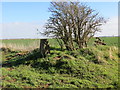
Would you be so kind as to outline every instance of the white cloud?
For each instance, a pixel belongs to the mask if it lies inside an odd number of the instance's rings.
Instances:
[[[43,22],[33,22],[29,23],[25,22],[20,22],[6,23],[0,24],[0,29],[2,26],[2,38],[0,34],[0,38],[8,39],[11,38],[39,38],[44,37],[39,34],[36,33],[38,33],[37,30],[38,29],[42,32],[44,28],[45,21],[41,21]],[[108,22],[104,25],[102,26],[102,30],[101,30],[102,32],[96,34],[96,36],[109,36],[118,35],[118,17],[112,17],[114,18],[110,18]]]
[[[118,17],[114,17],[110,18],[108,22],[100,28],[102,28],[101,32],[102,30],[102,32],[96,34],[96,36],[114,36],[112,35],[117,36],[118,34]]]
[[[41,37],[40,34],[36,34],[38,33],[37,29],[39,29],[39,31],[43,31],[43,27],[45,22],[44,21],[40,23],[39,21],[39,23],[37,22],[38,23],[33,22],[29,23],[25,22],[19,22],[7,23],[3,23],[2,26],[2,37],[0,37],[1,38],[8,38],[6,39],[13,38],[37,38]]]

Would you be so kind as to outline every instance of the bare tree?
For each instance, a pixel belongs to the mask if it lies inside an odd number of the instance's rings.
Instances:
[[[78,48],[82,48],[87,46],[87,42],[88,42],[90,38],[94,36],[96,32],[100,31],[100,29],[99,27],[107,21],[102,17],[98,17],[99,13],[95,13],[95,11],[86,5],[79,2],[51,2],[51,8],[50,6],[49,10],[52,14],[50,18],[49,16],[48,22],[45,27],[46,27],[46,31],[43,33],[46,35],[59,38],[60,39],[63,41],[67,50],[74,50],[76,49],[74,45],[75,42],[78,46]]]

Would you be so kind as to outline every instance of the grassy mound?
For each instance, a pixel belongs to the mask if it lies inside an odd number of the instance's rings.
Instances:
[[[47,58],[42,58],[39,54],[39,50],[37,49],[33,51],[20,56],[16,56],[12,58],[9,60],[3,62],[3,66],[2,68],[3,72],[2,83],[2,87],[7,88],[118,88],[119,84],[118,83],[118,60],[119,56],[118,52],[118,48],[114,46],[113,47],[107,46],[101,46],[97,47],[91,47],[75,51],[69,51],[51,50],[51,54],[46,57]],[[17,54],[19,52],[12,52],[13,56]],[[9,54],[11,54],[10,51]]]

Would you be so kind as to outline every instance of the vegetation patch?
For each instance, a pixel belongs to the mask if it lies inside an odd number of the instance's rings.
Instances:
[[[117,49],[118,51],[118,48],[114,46],[113,47],[105,46],[101,46],[99,47],[90,47],[73,51],[67,51],[65,50],[64,52],[59,50],[51,50],[51,54],[44,58],[41,58],[39,53],[39,49],[34,50],[30,52],[26,52],[26,54],[24,54],[20,56],[14,56],[20,53],[25,53],[25,52],[17,51],[6,51],[8,52],[2,51],[2,52],[4,56],[3,60],[2,75],[2,85],[0,85],[4,88],[117,88],[119,87],[118,80],[118,58],[119,60]],[[6,58],[11,57],[9,60]],[[105,53],[108,52],[110,53]]]

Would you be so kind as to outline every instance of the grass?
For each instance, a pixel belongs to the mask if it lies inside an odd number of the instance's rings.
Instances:
[[[120,47],[118,43],[119,43],[119,41],[120,37],[100,37],[101,40],[105,40],[103,41],[109,46],[117,46],[118,47],[119,46]],[[93,45],[93,43],[95,40],[95,38],[92,38],[89,42],[88,44],[91,45]]]
[[[39,47],[40,40],[38,39],[17,39],[13,40],[9,39],[11,40],[2,40],[2,44],[1,47],[9,48],[13,50],[18,50],[25,51],[29,51],[34,50],[34,49]]]
[[[49,39],[49,41],[51,48],[51,54],[50,54],[45,58],[41,58],[41,56],[39,53],[39,46],[40,40],[38,39],[32,39],[12,40],[2,40],[3,46],[2,45],[0,51],[2,55],[0,58],[2,61],[3,67],[1,68],[2,72],[2,77],[1,75],[2,82],[1,84],[2,88],[19,88],[17,89],[26,88],[56,88],[60,89],[65,88],[79,88],[106,88],[111,89],[115,88],[115,89],[119,88],[118,77],[119,70],[118,69],[118,61],[120,58],[120,54],[118,51],[119,44],[118,39],[118,37],[101,37],[101,39],[108,45],[104,46],[100,46],[102,45],[96,47],[93,45],[95,40],[93,37],[88,44],[89,46],[86,48],[74,51],[66,51],[68,50],[61,51],[59,46],[55,39]]]
[[[71,51],[71,52],[66,50],[62,51],[58,49],[52,49],[50,54],[45,58],[41,58],[40,54],[39,56],[39,50],[37,49],[33,50],[35,51],[27,52],[20,51],[6,50],[2,51],[3,57],[2,77],[2,81],[1,86],[4,88],[59,88],[57,89],[64,88],[109,88],[113,88],[117,89],[120,86],[118,82],[118,60],[120,57],[118,51],[118,47],[114,46],[102,46],[96,47],[90,46],[87,48],[82,49],[75,51]],[[19,53],[26,53],[26,54],[19,56],[16,55]]]
[[[1,47],[9,48],[13,50],[29,51],[33,50],[37,48],[39,48],[40,43],[39,45],[40,41],[39,39],[17,39],[13,40],[9,39],[11,40],[7,39],[9,40],[2,40],[2,44],[4,44],[0,46]],[[102,41],[103,39],[105,43],[109,46],[117,46],[118,47],[119,46],[120,47],[118,43],[119,43],[118,40],[120,37],[100,37]],[[57,48],[55,47],[60,48],[58,42],[57,44],[57,40],[55,39],[49,39],[50,46],[54,48],[54,47]],[[95,38],[92,38],[88,43],[89,46],[93,46],[94,44]]]

